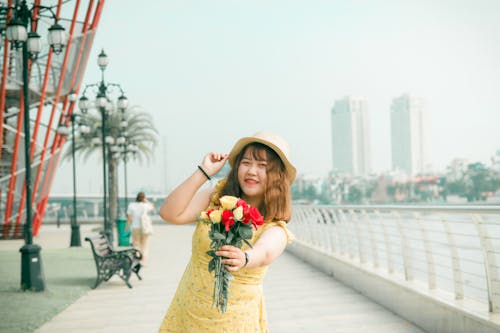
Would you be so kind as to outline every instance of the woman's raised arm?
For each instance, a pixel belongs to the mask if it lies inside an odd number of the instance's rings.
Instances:
[[[160,216],[165,220],[174,224],[186,224],[196,221],[196,215],[206,208],[210,202],[210,198],[214,190],[213,188],[199,191],[200,187],[206,182],[208,176],[210,177],[214,175],[222,168],[229,155],[211,152],[205,156],[200,166],[203,170],[198,169],[172,192],[164,201],[160,209]],[[206,176],[203,171],[207,174]]]

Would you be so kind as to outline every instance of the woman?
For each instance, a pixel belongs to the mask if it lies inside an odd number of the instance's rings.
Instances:
[[[291,217],[291,202],[290,185],[295,178],[296,168],[290,163],[288,144],[281,138],[269,132],[259,132],[253,136],[240,139],[234,146],[229,155],[212,152],[206,155],[198,169],[166,198],[160,210],[160,216],[165,220],[175,224],[187,224],[195,221],[195,217],[210,206],[215,207],[218,203],[218,198],[226,194],[239,197],[258,209],[264,217],[265,223],[254,234],[251,240],[254,248],[248,248],[245,244],[242,249],[231,246],[222,246],[215,254],[225,258],[221,261],[234,276],[230,286],[228,305],[225,313],[220,313],[212,304],[212,297],[214,276],[208,272],[208,263],[211,257],[206,254],[210,245],[208,233],[210,227],[206,223],[198,222],[192,241],[192,256],[161,326],[159,332],[240,332],[244,333],[268,332],[266,314],[262,289],[262,281],[269,264],[279,256],[293,237],[286,229],[286,223]],[[232,167],[226,179],[219,182],[215,188],[198,191],[202,185],[222,168],[227,159]]]
[[[148,243],[150,235],[143,233],[141,223],[141,217],[144,213],[148,214],[149,212],[154,210],[153,205],[147,200],[144,192],[139,192],[136,197],[136,201],[129,204],[127,210],[127,221],[125,230],[127,233],[130,228],[131,230],[132,238],[132,242],[133,246],[141,251],[143,256],[142,257],[141,263],[143,266],[147,266],[149,247]]]

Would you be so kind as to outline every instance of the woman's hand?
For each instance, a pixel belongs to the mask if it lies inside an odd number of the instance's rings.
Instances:
[[[240,249],[236,247],[228,245],[225,245],[220,247],[218,251],[216,251],[215,255],[222,257],[221,263],[225,266],[228,271],[233,272],[237,271],[245,266],[246,262],[245,256],[244,252]]]
[[[206,173],[211,177],[216,174],[221,170],[229,156],[228,154],[222,154],[214,152],[210,152],[204,157],[202,161],[201,166]]]

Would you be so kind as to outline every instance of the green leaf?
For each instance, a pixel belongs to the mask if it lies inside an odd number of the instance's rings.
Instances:
[[[206,254],[214,258],[216,257],[215,250],[210,250],[206,252]]]
[[[218,232],[214,232],[213,235],[213,237],[212,238],[216,240],[224,240],[226,239],[225,235],[222,234]]]
[[[208,269],[209,273],[210,273],[215,270],[216,265],[215,263],[215,259],[214,259],[210,260],[210,261],[208,265]]]
[[[229,244],[230,244],[232,240],[235,235],[230,231],[229,230],[228,236],[226,240],[226,243]]]
[[[239,228],[238,232],[240,237],[244,239],[251,239],[253,234],[251,227],[246,225],[243,225]]]

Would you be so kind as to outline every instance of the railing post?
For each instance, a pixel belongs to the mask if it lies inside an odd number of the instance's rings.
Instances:
[[[458,299],[463,299],[464,295],[463,288],[463,280],[461,272],[460,263],[456,246],[455,241],[448,222],[446,219],[441,219],[442,223],[445,229],[448,241],[450,248],[450,256],[451,256],[454,281],[455,299],[460,300]]]
[[[384,243],[386,250],[387,261],[387,265],[388,273],[392,274],[394,271],[392,256],[392,251],[391,244],[389,240],[385,224],[381,215],[379,211],[377,210],[374,211],[378,219],[381,226],[382,231],[384,239]]]
[[[426,259],[427,266],[428,284],[429,289],[436,289],[436,282],[435,265],[430,243],[427,234],[425,227],[419,214],[415,212],[414,217],[418,224],[420,229],[423,242]]]
[[[372,225],[372,224],[366,211],[367,210],[362,210],[364,220],[368,228],[369,235],[371,248],[372,251],[373,265],[374,268],[378,268],[378,253],[374,237],[374,231]]]
[[[327,237],[329,237],[330,249],[330,253],[332,253],[332,254],[336,252],[336,248],[335,231],[335,224],[334,215],[331,208],[327,208],[326,213],[327,211],[328,217],[328,233]]]
[[[488,232],[483,226],[483,222],[480,215],[474,214],[472,217],[474,223],[479,237],[484,261],[487,288],[488,298],[488,303],[489,311],[495,313],[500,312],[500,283],[498,273],[498,267],[496,263],[496,258],[494,249],[488,236]]]
[[[330,253],[331,253],[332,246],[330,236],[330,223],[327,209],[329,208],[321,207],[319,209],[323,222],[321,226],[322,232],[321,230],[322,236],[322,241],[324,244],[324,248],[325,252]]]
[[[357,240],[358,250],[359,259],[361,264],[364,264],[366,261],[363,246],[363,236],[360,228],[359,227],[359,221],[356,214],[353,209],[349,209],[349,214],[354,224],[355,232],[355,236]]]
[[[326,208],[320,207],[318,210],[320,217],[321,215],[320,231],[320,235],[321,237],[320,242],[323,243],[323,248],[327,253],[329,252],[331,247],[330,244],[330,240],[328,234],[328,219],[325,213]]]
[[[321,235],[321,222],[322,220],[321,215],[319,211],[319,208],[313,208],[312,211],[314,215],[314,226],[313,231],[314,229],[313,238],[314,244],[316,248],[321,249],[324,247],[320,239]]]
[[[303,237],[305,238],[305,241],[311,244],[313,244],[312,239],[312,224],[311,219],[312,219],[310,211],[310,208],[306,209],[304,209],[303,213],[304,217],[303,221],[304,221]]]
[[[348,242],[346,242],[346,244],[348,248],[348,254],[351,259],[355,258],[354,257],[353,248],[354,239],[352,235],[352,231],[347,218],[342,209],[339,209],[339,217],[340,215],[342,221],[342,225],[345,231],[346,237],[347,239],[348,237]]]
[[[409,252],[408,241],[404,232],[403,228],[400,214],[394,211],[393,216],[395,217],[398,230],[400,236],[401,244],[401,248],[403,259],[404,269],[405,281],[409,281],[413,280],[412,268],[412,264]]]
[[[334,208],[333,207],[332,214],[334,221],[336,233],[338,238],[339,246],[339,253],[342,255],[346,254],[345,253],[345,246],[346,248],[344,236],[345,238],[345,236],[342,229],[341,222],[341,221],[337,214],[338,214],[338,209]]]

